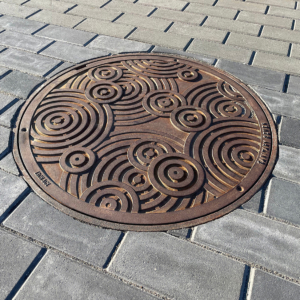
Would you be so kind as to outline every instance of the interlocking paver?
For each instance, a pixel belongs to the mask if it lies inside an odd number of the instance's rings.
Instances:
[[[252,51],[247,49],[238,48],[230,45],[225,45],[207,41],[195,39],[188,48],[187,51],[190,52],[198,53],[213,56],[218,58],[222,58],[240,62],[244,63],[248,63],[249,62]]]
[[[99,7],[107,3],[109,1],[107,0],[89,0],[88,3],[88,5]],[[77,4],[82,4],[87,5],[87,1],[85,0],[71,0],[73,1],[67,0],[59,0],[62,2],[73,2]]]
[[[262,37],[258,37],[232,32],[229,36],[228,40],[227,40],[226,44],[238,46],[256,50],[260,50],[285,55],[289,54],[288,53],[289,47],[289,43],[275,40],[267,39]]]
[[[181,229],[173,230],[169,230],[168,233],[174,236],[183,238],[187,238],[189,234],[189,230],[190,232],[189,228],[183,228]]]
[[[66,69],[74,65],[74,64],[66,62],[64,62],[64,63],[60,65],[60,66],[56,68],[51,72],[45,76],[47,79],[52,77],[53,76]]]
[[[29,16],[38,11],[38,9],[34,8],[21,6],[8,3],[0,2],[0,14],[11,15],[16,17],[25,18]]]
[[[290,76],[288,88],[288,93],[296,94],[300,94],[300,77],[292,76]]]
[[[55,12],[51,11],[43,10],[39,12],[30,17],[30,20],[33,20],[51,24],[66,27],[71,27],[71,28],[75,26],[83,20],[84,18],[82,17]]]
[[[24,33],[28,34],[32,34],[33,33],[44,26],[45,26],[45,24],[40,22],[19,18],[16,17],[3,15],[0,19],[0,26],[5,29]]]
[[[254,282],[252,289],[251,300],[260,300],[262,299],[267,300],[282,299],[297,300],[299,299],[300,287],[299,285],[274,276],[274,275],[266,273],[260,270],[255,270]]]
[[[242,65],[242,64],[225,60],[218,60],[216,67],[229,72],[245,82],[247,84],[251,84],[261,86],[270,89],[278,91],[282,91],[283,86],[285,78],[285,74],[278,72],[255,67],[246,65]]]
[[[25,2],[23,1],[25,0],[3,0],[0,2],[4,2],[14,4],[20,5]]]
[[[186,35],[190,37],[190,38],[194,38],[210,40],[218,42],[222,42],[224,39],[227,33],[227,31],[220,30],[211,28],[195,26],[187,24],[180,23],[175,22],[169,30],[168,32],[182,35]]]
[[[138,3],[143,4],[147,4],[152,5],[157,7],[161,7],[168,8],[176,10],[181,10],[185,7],[188,2],[187,1],[177,0],[163,0],[165,1],[157,0],[139,0]]]
[[[84,47],[72,45],[67,43],[60,42],[56,42],[41,52],[41,54],[60,59],[75,63],[78,63],[85,60],[97,57],[104,56],[109,54],[109,52],[102,50],[103,51],[91,49]]]
[[[101,35],[103,36],[99,36],[92,41],[87,47],[95,48],[104,49],[112,53],[130,52],[147,51],[151,46],[151,45],[130,40],[126,40],[118,38],[107,36]]]
[[[272,5],[285,7],[289,8],[294,9],[295,5],[295,1],[291,0],[290,1],[274,0],[246,0],[247,2],[262,3],[268,5]]]
[[[21,71],[30,73],[34,75],[43,76],[60,63],[58,60],[31,53],[14,49],[8,49],[0,54],[0,65],[3,65],[9,68],[16,69]]]
[[[285,41],[299,43],[300,41],[300,32],[298,31],[288,29],[280,28],[276,28],[269,26],[265,26],[262,32],[262,36],[265,37],[277,39]]]
[[[134,26],[123,24],[119,24],[113,23],[106,21],[97,20],[95,23],[95,19],[87,19],[80,24],[75,28],[96,33],[101,34],[118,37],[123,38],[129,34],[134,28]]]
[[[86,261],[96,266],[102,267],[111,253],[120,236],[120,232],[113,230],[109,230],[80,222],[70,217],[54,208],[42,200],[36,195],[31,193],[8,218],[4,223],[8,227],[52,246],[71,255]]]
[[[252,11],[256,12],[263,13],[266,11],[266,7],[268,7],[264,4],[256,3],[246,2],[235,0],[219,0],[216,4],[217,7],[225,7],[234,8],[240,10]]]
[[[43,299],[50,299],[54,297],[61,300],[76,300],[89,299],[94,300],[98,299],[109,300],[150,300],[159,299],[138,289],[125,284],[120,281],[109,276],[103,273],[97,272],[83,265],[49,251],[45,256],[17,295],[15,299],[19,300],[24,299],[38,300]]]
[[[280,7],[275,6],[271,6],[268,12],[268,14],[273,15],[275,15],[290,18],[294,18],[299,19],[300,17],[300,11],[299,9],[297,10]]]
[[[291,57],[300,58],[300,44],[293,44],[291,53]]]
[[[16,285],[20,278],[25,272],[34,259],[38,254],[41,248],[29,242],[15,236],[0,229],[0,266],[1,270],[0,283],[1,288],[0,291],[0,299],[8,299],[7,297],[12,289]]]
[[[262,194],[262,190],[260,190],[247,202],[242,205],[242,208],[259,213],[261,211],[262,207],[262,199],[263,195]]]
[[[9,152],[11,147],[10,142],[10,134],[11,134],[10,130],[4,127],[0,126],[0,137],[1,135],[0,144],[0,158],[2,157]],[[1,211],[1,206],[0,209],[0,216],[2,212]],[[0,177],[1,179],[1,175],[0,173]],[[1,196],[1,192],[0,194]],[[1,202],[1,198],[0,200]]]
[[[125,1],[125,2],[118,0],[114,0],[105,5],[105,8],[110,9],[116,10],[118,11],[131,13],[136,14],[147,15],[154,10],[155,7],[154,6],[142,5],[138,3],[130,3]]]
[[[204,299],[233,299],[238,299],[241,291],[244,269],[244,265],[227,258],[208,251],[190,243],[163,233],[143,233],[129,232],[126,237],[109,267],[108,270],[134,282],[150,288],[167,295],[173,299],[193,299],[197,300]]]
[[[282,117],[282,121],[281,128],[279,136],[280,136],[280,142],[285,145],[290,146],[297,148],[300,148],[300,121],[299,119],[295,119],[284,117]]]
[[[40,9],[44,9],[58,12],[63,13],[76,4],[72,3],[64,2],[52,0],[31,0],[23,4],[25,5],[23,6],[36,8]]]
[[[241,210],[236,210],[221,218],[197,227],[193,239],[194,242],[206,245],[246,260],[253,263],[259,264],[265,267],[290,276],[297,278],[299,277],[299,270],[300,262],[298,258],[300,250],[300,230],[287,224],[281,223],[259,215],[239,209]]]
[[[17,101],[19,100],[15,97],[10,95],[5,95],[7,94],[0,93],[0,114],[2,113]]]
[[[19,175],[19,171],[13,157],[12,153],[8,153],[5,157],[0,160],[0,169],[18,176]]]
[[[3,31],[5,32],[0,33],[0,44],[6,46],[12,47],[37,53],[37,52],[45,47],[52,42],[47,39],[46,39],[29,35],[17,32],[7,31]]]
[[[24,100],[20,100],[17,102],[0,115],[0,125],[2,125],[8,127],[15,127],[16,118],[17,118],[20,109],[24,103]]]

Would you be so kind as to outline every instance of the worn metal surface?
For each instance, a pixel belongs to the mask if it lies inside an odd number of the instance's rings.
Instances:
[[[47,82],[30,98],[20,114],[16,134],[14,154],[26,180],[43,199],[68,214],[81,220],[106,227],[128,230],[164,230],[196,225],[222,216],[248,200],[263,184],[271,172],[275,162],[277,150],[277,134],[271,115],[257,95],[239,80],[212,67],[179,57],[153,54],[128,54],[101,58],[85,62],[63,72]]]

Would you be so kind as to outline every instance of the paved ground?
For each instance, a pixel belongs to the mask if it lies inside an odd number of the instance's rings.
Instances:
[[[0,299],[198,299],[227,299],[250,300],[299,299],[300,287],[300,85],[300,3],[292,0],[252,0],[246,1],[224,0],[134,0],[79,0],[61,1],[39,0],[0,0],[0,137]],[[98,56],[129,51],[168,52],[177,53],[210,63],[237,76],[256,90],[268,105],[277,124],[280,141],[280,155],[273,176],[258,194],[241,208],[218,220],[194,228],[162,233],[138,233],[107,230],[76,221],[51,207],[33,193],[20,176],[11,153],[15,119],[21,106],[36,87],[57,72],[75,63]]]

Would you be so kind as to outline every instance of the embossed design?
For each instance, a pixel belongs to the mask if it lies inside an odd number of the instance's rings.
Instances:
[[[33,95],[21,113],[18,125],[18,135],[15,147],[15,156],[29,183],[46,200],[57,206],[58,202],[76,211],[66,210],[69,214],[92,223],[119,229],[154,230],[177,228],[199,224],[223,215],[248,200],[265,181],[275,162],[277,142],[275,128],[270,115],[259,98],[247,87],[231,76],[218,71],[212,67],[174,56],[158,55],[132,55],[128,54],[102,58],[86,62],[61,73],[51,80],[37,93]]]

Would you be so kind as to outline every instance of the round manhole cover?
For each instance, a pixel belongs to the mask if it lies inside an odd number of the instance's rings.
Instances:
[[[132,230],[164,230],[196,225],[220,217],[249,200],[265,181],[271,172],[275,162],[277,149],[277,137],[272,117],[258,96],[239,80],[212,67],[190,60],[174,56],[153,54],[128,54],[101,58],[85,62],[63,72],[47,82],[32,96],[20,114],[17,130],[14,154],[27,182],[46,201],[68,214],[87,222],[117,229]]]

